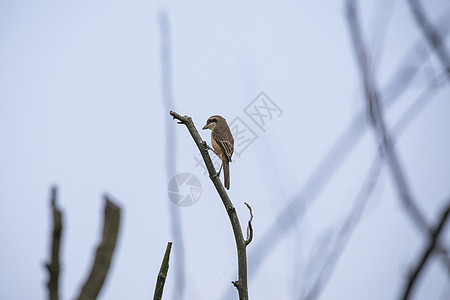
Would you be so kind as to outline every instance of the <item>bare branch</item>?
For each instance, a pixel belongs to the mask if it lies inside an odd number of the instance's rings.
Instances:
[[[95,259],[92,266],[90,274],[83,286],[77,299],[88,300],[95,300],[100,292],[108,273],[112,258],[114,252],[119,231],[120,219],[121,211],[120,207],[115,204],[105,196],[104,198],[105,202],[103,232],[101,241],[97,248]]]
[[[165,253],[159,273],[157,279],[156,288],[155,286],[154,300],[161,300],[162,298],[163,290],[168,271],[169,267],[169,260],[172,244],[172,242],[168,242]]]
[[[394,141],[389,132],[385,123],[383,113],[375,83],[370,67],[370,58],[363,41],[356,9],[356,4],[354,0],[347,0],[347,12],[350,32],[356,56],[358,57],[358,61],[363,81],[364,89],[369,117],[382,149],[391,171],[398,194],[407,214],[419,230],[425,234],[430,235],[431,229],[426,219],[417,205],[414,199],[407,182],[406,177],[394,147]],[[446,252],[445,246],[438,244],[437,247],[442,252]],[[444,256],[442,257],[448,268],[450,263],[448,258]]]
[[[418,25],[421,29],[426,39],[431,46],[436,51],[437,55],[441,62],[446,72],[448,80],[450,81],[450,56],[448,50],[446,49],[442,39],[439,33],[428,19],[422,6],[420,0],[408,0],[411,9]]]
[[[60,253],[61,236],[63,227],[62,212],[57,206],[57,188],[52,186],[51,193],[51,204],[53,220],[52,242],[51,245],[51,261],[45,265],[49,274],[49,279],[47,285],[49,294],[47,299],[54,300],[59,300],[59,285],[60,263],[59,259]]]
[[[293,228],[296,221],[302,218],[309,206],[343,163],[364,135],[366,128],[364,118],[364,114],[360,111],[351,121],[345,130],[341,135],[333,144],[320,162],[316,167],[307,181],[300,190],[288,199],[288,204],[281,211],[266,231],[261,234],[256,245],[253,246],[251,252],[252,259],[249,263],[249,279],[253,278],[265,258]],[[394,104],[397,100],[407,88],[417,73],[420,68],[411,68],[407,66],[416,55],[416,49],[421,45],[421,41],[416,41],[408,50],[393,76],[389,80],[383,91],[382,101],[386,108]],[[448,19],[450,15],[446,12],[438,22],[444,27],[446,36],[448,34],[450,26]],[[423,64],[428,57],[426,52],[424,56],[419,57],[419,64]],[[228,290],[223,299],[231,298]]]
[[[173,94],[172,63],[171,50],[172,52],[170,20],[167,11],[160,11],[158,15],[160,38],[161,83],[162,98],[162,103],[164,108],[164,112],[174,108],[175,104]],[[174,248],[172,260],[175,262],[173,270],[175,291],[174,298],[184,300],[186,276],[185,257],[182,220],[179,208],[168,201],[168,206],[170,218],[170,227],[173,240],[177,246]],[[170,119],[167,118],[165,124],[165,166],[167,179],[168,181],[175,175],[177,170],[175,156],[176,158],[177,143],[175,129]]]
[[[351,36],[356,56],[357,56],[363,82],[364,89],[369,117],[375,132],[382,147],[390,168],[400,198],[409,216],[417,227],[422,231],[428,232],[429,231],[427,222],[414,200],[409,187],[403,170],[393,145],[393,141],[387,129],[385,124],[381,105],[370,66],[370,59],[363,40],[356,8],[356,3],[352,0],[347,0],[347,14]]]
[[[238,281],[232,281],[233,285],[237,288],[240,300],[248,300],[247,275],[247,267],[246,244],[242,232],[239,220],[235,209],[225,189],[218,176],[208,152],[208,146],[206,142],[202,140],[191,118],[187,116],[182,116],[175,112],[170,111],[170,115],[175,119],[177,119],[179,124],[184,124],[187,128],[198,148],[206,165],[210,178],[214,185],[220,197],[229,217],[235,238],[238,257]]]
[[[244,202],[244,203],[247,207],[249,210],[250,214],[250,218],[248,222],[247,233],[247,238],[245,241],[246,246],[250,244],[253,238],[253,233],[252,222],[253,218],[252,209],[250,205],[248,203]]]
[[[329,279],[340,256],[349,240],[352,233],[361,218],[361,214],[366,203],[371,195],[380,172],[383,159],[381,149],[372,162],[370,170],[367,175],[365,181],[354,202],[354,206],[345,222],[341,227],[337,229],[339,231],[334,248],[321,262],[313,261],[309,261],[309,265],[314,265],[317,270],[317,265],[322,264],[322,268],[314,282],[304,298],[310,300],[317,299]],[[393,131],[398,138],[403,132],[427,105],[431,103],[432,97],[438,90],[435,83],[443,75],[438,75],[438,77],[430,81],[428,85],[418,97],[404,113],[394,126]],[[445,252],[439,257],[450,271],[450,259]],[[324,243],[328,245],[332,243],[328,241]],[[323,256],[323,253],[319,253],[318,256]]]
[[[406,300],[410,298],[411,294],[416,282],[420,275],[427,262],[433,253],[433,251],[438,250],[439,242],[439,237],[441,233],[445,227],[447,221],[450,214],[450,199],[442,213],[442,214],[436,226],[431,232],[429,236],[429,242],[427,247],[425,248],[417,265],[412,272],[408,281],[405,287],[402,299]]]
[[[357,194],[353,203],[353,207],[342,225],[334,226],[335,233],[333,235],[334,244],[330,239],[326,240],[314,256],[309,260],[308,264],[313,269],[317,269],[318,274],[312,285],[302,299],[309,300],[317,299],[323,291],[335,268],[339,259],[363,215],[364,210],[376,186],[382,167],[382,157],[378,152],[371,164],[371,166],[360,189]],[[319,256],[321,260],[315,258]]]

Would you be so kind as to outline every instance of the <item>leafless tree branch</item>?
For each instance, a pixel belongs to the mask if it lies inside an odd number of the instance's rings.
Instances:
[[[409,299],[416,283],[424,267],[429,260],[434,251],[437,250],[439,243],[439,237],[441,233],[445,227],[447,221],[450,214],[450,199],[449,199],[446,206],[443,211],[438,223],[432,230],[429,236],[429,242],[427,247],[425,248],[417,265],[412,272],[408,281],[405,287],[403,295],[401,298],[405,300]]]
[[[430,45],[434,49],[438,56],[444,68],[447,75],[448,80],[450,81],[450,56],[440,35],[426,15],[423,7],[420,0],[408,0],[411,9],[418,25],[421,29],[426,39]]]
[[[382,157],[381,151],[379,151],[372,163],[364,183],[355,200],[354,205],[345,222],[338,230],[338,237],[332,251],[328,253],[319,253],[318,256],[322,257],[322,268],[312,286],[303,298],[308,300],[317,299],[320,295],[320,293],[330,277],[336,264],[352,233],[359,221],[364,208],[373,191],[381,169]],[[433,96],[438,90],[435,81],[439,79],[440,75],[432,80],[396,123],[393,129],[394,134],[399,138],[402,133],[427,105],[432,102]],[[445,254],[440,256],[446,266],[450,271],[450,258]],[[313,258],[308,264],[314,265],[318,265]],[[324,244],[330,245],[332,241],[326,241]]]
[[[97,248],[95,258],[89,275],[81,290],[77,299],[82,300],[93,300],[97,298],[102,288],[110,267],[116,244],[119,231],[120,219],[121,211],[120,207],[115,204],[105,196],[104,221],[103,228],[102,239]]]
[[[383,115],[381,104],[379,100],[379,96],[371,70],[370,59],[363,40],[356,9],[356,1],[352,0],[347,0],[347,13],[350,31],[356,57],[357,57],[363,82],[368,114],[371,123],[378,138],[379,142],[383,149],[395,183],[397,187],[397,191],[406,211],[415,224],[422,231],[428,232],[428,225],[426,220],[414,200],[407,182],[406,178],[395,150],[393,146],[393,141],[386,127]]]
[[[289,200],[285,208],[280,212],[275,221],[268,230],[262,233],[257,244],[252,247],[251,253],[252,259],[249,263],[249,278],[256,274],[258,269],[262,264],[264,259],[285,236],[290,231],[297,220],[302,218],[310,203],[312,203],[321,190],[329,181],[363,136],[366,129],[363,113],[358,113],[353,119],[343,133],[332,146],[301,189],[293,196]],[[399,98],[409,85],[417,73],[420,68],[410,67],[406,67],[416,55],[416,49],[423,43],[417,40],[409,49],[396,71],[384,89],[382,100],[386,108],[392,105]],[[448,34],[450,25],[447,21],[450,13],[446,12],[438,22],[442,24],[445,34]],[[419,60],[418,64],[422,64],[429,56],[425,55],[418,58]],[[223,299],[229,298],[229,294],[225,294]]]
[[[51,261],[45,265],[49,274],[49,279],[47,284],[48,290],[48,298],[51,300],[59,300],[59,285],[60,263],[59,259],[60,253],[61,236],[63,227],[63,219],[61,210],[57,207],[57,188],[52,186],[51,193],[51,199],[50,199],[52,211],[53,229],[52,234],[51,251]]]
[[[209,156],[207,143],[203,141],[196,128],[191,118],[187,116],[182,116],[175,112],[170,111],[170,114],[173,118],[178,120],[178,124],[184,124],[187,128],[198,148],[206,165],[210,178],[214,185],[221,199],[229,217],[235,238],[238,257],[238,281],[232,281],[233,285],[237,288],[240,300],[248,300],[247,273],[246,241],[244,239],[239,220],[235,209],[222,183],[221,182],[212,162],[211,157]]]
[[[172,242],[168,242],[165,253],[159,273],[157,279],[154,296],[153,299],[156,300],[161,300],[162,298],[163,290],[168,271],[169,267],[169,259],[172,246]]]
[[[345,247],[350,239],[351,235],[358,224],[362,216],[367,203],[374,190],[382,168],[382,157],[378,152],[365,178],[364,182],[356,196],[351,210],[343,224],[332,229],[337,231],[337,236],[333,239],[335,243],[327,239],[325,247],[321,247],[323,251],[318,254],[319,258],[310,260],[309,265],[318,265],[317,259],[320,259],[320,269],[317,277],[312,286],[302,299],[309,300],[317,299],[334,270],[341,253],[344,251]]]
[[[356,9],[356,0],[347,0],[347,12],[349,27],[354,48],[358,61],[363,82],[369,118],[380,143],[394,179],[399,197],[402,202],[409,217],[420,231],[427,235],[431,234],[432,230],[429,226],[423,214],[416,204],[409,187],[403,170],[394,148],[394,142],[388,131],[385,123],[381,106],[374,78],[370,68],[370,58],[367,53],[362,36]],[[439,244],[437,246],[441,252],[446,252],[445,247]],[[448,266],[450,260],[444,259]]]

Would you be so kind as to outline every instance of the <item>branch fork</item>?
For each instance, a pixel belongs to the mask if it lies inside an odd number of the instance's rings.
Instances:
[[[182,116],[171,110],[170,114],[173,118],[178,120],[177,124],[184,124],[187,128],[198,148],[206,165],[210,178],[216,189],[228,214],[235,238],[238,258],[238,280],[231,283],[237,288],[240,300],[248,300],[247,273],[247,264],[246,247],[251,241],[253,237],[253,231],[251,223],[253,217],[251,207],[247,204],[246,204],[250,211],[251,216],[247,230],[247,239],[244,239],[239,220],[235,209],[223,185],[220,180],[210,156],[208,152],[210,148],[205,141],[203,141],[194,124],[191,118],[187,116]]]

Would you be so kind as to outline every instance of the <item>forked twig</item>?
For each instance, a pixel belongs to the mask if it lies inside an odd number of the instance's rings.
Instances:
[[[250,218],[248,222],[247,231],[247,238],[245,241],[246,246],[250,244],[253,238],[253,231],[252,222],[253,218],[252,209],[250,205],[248,203],[244,202],[244,203],[247,207],[249,210],[250,214]]]

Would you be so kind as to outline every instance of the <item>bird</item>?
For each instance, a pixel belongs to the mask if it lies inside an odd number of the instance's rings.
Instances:
[[[220,172],[223,165],[224,173],[224,185],[227,190],[229,190],[230,185],[229,164],[232,160],[231,159],[234,149],[234,140],[229,127],[226,121],[222,116],[218,115],[214,115],[209,117],[205,125],[202,129],[211,129],[211,143],[213,147],[214,152],[218,155],[222,162],[222,164],[218,174],[220,177]]]

